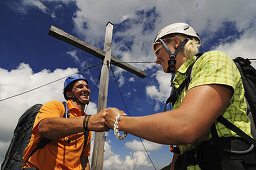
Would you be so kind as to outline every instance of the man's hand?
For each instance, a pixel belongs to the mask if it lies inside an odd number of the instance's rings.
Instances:
[[[94,115],[92,115],[88,121],[90,122],[88,122],[88,126],[87,128],[91,131],[99,132],[108,131],[109,129],[106,125],[105,117],[106,113],[103,109],[102,111],[101,111]]]

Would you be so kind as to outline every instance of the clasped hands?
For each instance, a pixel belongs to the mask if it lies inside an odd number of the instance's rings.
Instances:
[[[116,108],[107,108],[105,109],[104,109],[99,112],[91,117],[89,124],[90,124],[89,130],[92,130],[98,132],[108,131],[109,129],[113,129],[114,127],[115,120],[117,115],[120,114],[120,115],[124,115],[126,114],[122,111]]]

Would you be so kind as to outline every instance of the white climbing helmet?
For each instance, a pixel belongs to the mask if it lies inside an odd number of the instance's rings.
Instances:
[[[185,23],[173,23],[175,24],[171,24],[167,26],[160,30],[155,38],[153,45],[161,38],[167,35],[174,34],[181,34],[186,35],[188,36],[197,38],[199,42],[200,45],[201,43],[201,41],[198,35],[193,28],[189,25]]]

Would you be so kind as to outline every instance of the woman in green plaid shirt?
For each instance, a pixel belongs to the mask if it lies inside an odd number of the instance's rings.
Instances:
[[[231,58],[222,52],[216,51],[205,52],[197,61],[195,56],[198,52],[201,42],[199,37],[192,27],[184,23],[176,23],[167,26],[158,33],[153,44],[153,50],[157,58],[156,63],[161,65],[164,72],[171,73],[174,78],[172,82],[174,87],[178,88],[186,78],[186,72],[190,65],[194,63],[190,78],[191,80],[187,88],[184,88],[174,104],[173,109],[165,112],[142,117],[131,117],[121,116],[119,121],[115,121],[116,115],[124,113],[116,108],[104,109],[107,113],[106,117],[108,126],[113,129],[113,124],[118,124],[118,129],[145,139],[162,144],[175,145],[179,148],[179,153],[174,153],[171,169],[187,169],[192,170],[205,169],[209,170],[224,169],[244,169],[248,168],[243,154],[234,160],[230,160],[230,155],[224,153],[223,149],[231,150],[235,150],[239,153],[246,152],[251,146],[248,142],[238,137],[238,135],[215,120],[221,115],[250,136],[250,122],[247,116],[247,107],[244,95],[244,90],[242,81],[239,72]],[[252,169],[255,169],[256,158],[255,151],[252,156],[254,161]],[[235,144],[238,148],[233,148],[233,140]],[[215,135],[217,140],[211,138]]]

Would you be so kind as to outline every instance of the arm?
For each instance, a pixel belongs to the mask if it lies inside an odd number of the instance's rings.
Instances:
[[[83,126],[83,121],[85,116],[79,116],[81,117],[70,118],[66,118],[54,117],[46,118],[40,121],[38,125],[38,128],[40,136],[45,138],[52,139],[57,139],[61,138],[77,133],[82,132],[84,131]],[[88,130],[95,131],[106,131],[109,129],[105,126],[105,122],[104,115],[105,117],[105,112],[101,112],[99,113],[90,117],[88,124]]]
[[[158,143],[165,144],[176,144],[192,143],[206,133],[217,118],[223,111],[228,103],[232,94],[232,91],[229,87],[220,85],[201,85],[193,88],[189,90],[182,102],[179,108],[174,110],[165,112],[142,117],[129,117],[121,116],[119,123],[119,130],[127,132],[139,137]],[[106,116],[108,126],[112,129],[115,119],[115,115],[119,113],[121,114],[118,109],[107,109],[104,111],[108,112]]]

